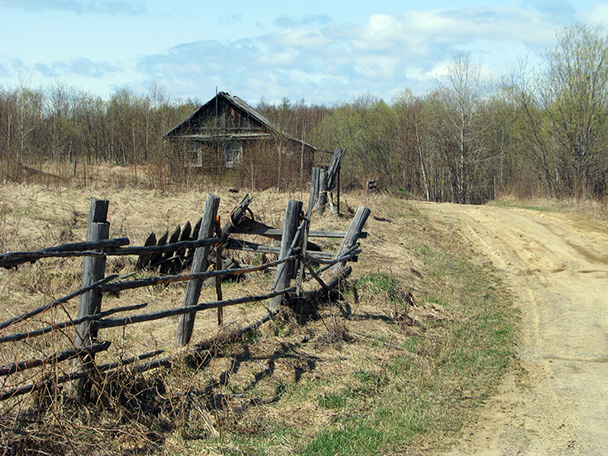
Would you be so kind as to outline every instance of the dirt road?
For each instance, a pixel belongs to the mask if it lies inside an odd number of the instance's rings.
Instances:
[[[504,380],[497,394],[489,400],[477,419],[465,431],[461,441],[448,455],[608,455],[608,226],[576,215],[501,207],[423,204],[424,210],[443,223],[457,224],[466,242],[491,261],[503,276],[514,292],[516,306],[521,310],[521,332],[517,349],[519,369]]]

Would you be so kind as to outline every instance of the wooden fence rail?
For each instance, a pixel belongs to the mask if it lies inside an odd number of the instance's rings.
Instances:
[[[212,277],[217,277],[242,274],[250,272],[261,271],[275,265],[298,259],[305,262],[311,274],[303,280],[316,279],[325,291],[330,289],[319,277],[320,273],[338,263],[351,259],[361,251],[356,246],[341,257],[329,262],[327,267],[314,271],[305,258],[299,255],[295,255],[254,267],[220,271],[211,271],[203,273],[172,276],[162,276],[104,285],[102,280],[96,283],[102,293],[114,293],[121,291],[156,285],[188,281],[197,278],[202,279]],[[67,321],[58,323],[34,330],[9,335],[0,337],[0,344],[8,342],[14,342],[40,336],[86,322],[100,321],[101,323],[93,323],[94,327],[103,328],[127,325],[144,321],[148,321],[206,309],[204,303],[189,310],[182,308],[177,308],[148,315],[153,317],[142,316],[126,317],[122,319],[123,324],[118,325],[107,322],[119,320],[101,320],[116,313],[135,311],[147,307],[147,302],[134,305],[119,307]],[[242,300],[231,300],[207,303],[209,309],[228,306],[248,302],[255,302],[292,292],[294,288],[290,288],[285,291],[272,293],[268,295],[247,297]],[[15,318],[9,321],[24,321],[25,316]],[[49,310],[49,305],[42,307]],[[155,315],[162,315],[158,318],[154,318]],[[78,291],[90,289],[89,287]],[[9,326],[4,322],[4,327]]]
[[[85,257],[82,285],[80,289],[31,311],[0,323],[0,331],[7,330],[79,296],[80,304],[77,317],[42,327],[0,336],[0,344],[26,340],[59,331],[68,338],[71,348],[44,356],[13,362],[0,366],[0,376],[8,377],[26,370],[78,359],[71,372],[43,382],[12,387],[0,392],[0,400],[70,381],[78,381],[77,388],[80,399],[87,400],[90,393],[92,373],[98,375],[129,364],[142,371],[169,364],[170,360],[164,359],[137,365],[138,361],[160,355],[161,351],[148,353],[114,363],[95,365],[95,354],[108,350],[110,342],[98,342],[98,332],[103,329],[127,326],[176,316],[180,317],[175,341],[178,346],[190,343],[196,312],[218,308],[218,324],[223,322],[223,307],[252,302],[269,302],[267,315],[247,327],[253,329],[271,318],[290,294],[302,292],[302,282],[315,279],[325,294],[337,286],[335,280],[326,283],[320,275],[331,267],[344,270],[345,262],[355,260],[361,249],[356,240],[367,236],[362,230],[370,210],[361,207],[347,232],[309,231],[311,213],[316,199],[313,187],[307,215],[302,215],[302,202],[288,201],[283,230],[255,226],[249,206],[251,199],[248,195],[233,210],[226,224],[220,228],[217,213],[220,199],[211,194],[207,198],[204,214],[192,230],[190,223],[176,230],[161,243],[146,240],[145,246],[131,246],[128,238],[109,239],[109,224],[106,219],[109,201],[92,199],[86,242],[65,244],[30,252],[13,252],[0,255],[0,267],[11,268],[48,258]],[[162,284],[188,282],[183,306],[146,313],[134,313],[147,307],[146,303],[122,306],[102,311],[103,295]],[[148,261],[156,256],[156,261],[171,261],[185,258],[186,251],[193,253],[191,273],[167,275],[130,280],[113,275],[105,276],[105,261],[108,256],[135,255]],[[271,290],[265,294],[223,300],[220,279],[275,269],[275,277]],[[222,268],[222,254],[223,250],[250,250],[278,255],[279,259],[255,266]],[[308,250],[308,237],[343,238],[343,244],[335,254]],[[277,248],[233,238],[232,234],[245,235],[258,235],[281,240],[281,247]],[[217,301],[198,303],[203,280],[215,279]],[[76,328],[71,338],[64,329]],[[294,277],[298,281],[297,288],[289,284]],[[317,270],[311,263],[326,265]],[[215,254],[214,264],[209,258],[212,250]],[[126,316],[115,317],[120,313],[131,313]],[[190,239],[194,232],[198,239]]]

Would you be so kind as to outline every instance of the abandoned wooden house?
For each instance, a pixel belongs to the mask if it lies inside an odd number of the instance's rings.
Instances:
[[[283,161],[296,165],[301,173],[309,175],[317,148],[286,133],[240,98],[220,91],[216,96],[199,108],[189,117],[166,133],[165,138],[170,141],[182,145],[186,159],[186,166],[198,167],[221,172],[227,169],[237,167],[244,162],[252,167],[261,162],[260,156],[265,157],[265,162],[276,166],[280,156]]]

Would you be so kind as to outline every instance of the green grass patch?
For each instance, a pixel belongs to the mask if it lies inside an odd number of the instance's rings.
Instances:
[[[340,376],[325,377],[322,381],[303,380],[295,385],[281,385],[280,399],[291,404],[312,403],[317,410],[332,414],[333,420],[303,440],[290,437],[281,438],[283,443],[290,441],[289,453],[306,456],[319,455],[377,455],[390,453],[419,439],[436,438],[459,431],[472,411],[493,389],[511,362],[516,315],[506,293],[500,294],[501,284],[491,271],[468,260],[457,251],[442,245],[440,240],[415,246],[416,254],[434,280],[419,291],[419,304],[439,308],[441,318],[427,320],[423,330],[406,338],[399,346],[401,350],[382,365],[369,366],[363,357],[359,360],[362,367],[350,374],[347,380]],[[374,272],[365,275],[355,283],[359,296],[382,296],[383,300],[403,304],[405,285],[388,273]],[[285,451],[284,445],[279,452],[276,437],[265,431],[263,436],[248,437],[243,442],[244,435],[224,436],[233,448],[241,445],[250,452],[240,454],[274,454]],[[369,350],[379,353],[392,344],[390,335],[379,334],[368,339]]]
[[[405,295],[403,285],[396,278],[389,274],[382,272],[373,272],[360,278],[355,285],[358,293],[364,291],[365,291],[373,295],[384,295],[390,302],[395,303],[403,304]]]
[[[364,455],[375,454],[381,449],[384,438],[384,434],[374,426],[368,425],[358,420],[353,420],[340,429],[324,431],[318,434],[314,439],[301,453],[304,456],[325,456],[348,455]]]

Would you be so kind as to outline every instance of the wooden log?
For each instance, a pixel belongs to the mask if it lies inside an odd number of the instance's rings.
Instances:
[[[319,168],[314,168],[317,170],[313,174],[313,178],[310,192],[308,208],[305,217],[305,223],[303,233],[301,256],[301,264],[308,267],[305,258],[309,245],[310,227],[312,212],[318,195],[320,174]],[[300,266],[298,274],[298,280],[297,295],[302,296],[302,287],[304,276],[304,266]]]
[[[327,171],[323,170],[320,170],[318,200],[317,204],[318,206],[318,215],[320,216],[324,213],[327,202]]]
[[[216,295],[218,301],[223,301],[223,294],[221,284],[222,281],[219,275],[215,280]],[[221,255],[222,247],[218,246],[217,252],[216,267],[216,271],[222,270],[222,257]],[[223,326],[223,307],[219,307],[217,315],[218,326]]]
[[[312,213],[312,211],[317,202],[318,202],[320,185],[320,178],[321,168],[315,167],[312,169],[311,184],[311,188],[309,201],[308,212]]]
[[[55,324],[34,330],[10,335],[2,337],[0,337],[0,343],[13,342],[39,336],[68,327],[75,326],[83,322],[92,321],[121,312],[138,310],[147,306],[147,303],[121,307],[101,312],[97,314],[87,316]]]
[[[333,154],[332,159],[328,168],[327,185],[327,189],[331,192],[338,184],[338,177],[341,167],[341,163],[344,156],[346,152],[346,149],[336,148]]]
[[[187,221],[182,230],[182,232],[180,236],[180,242],[189,240],[192,232],[192,227],[191,222]]]
[[[264,295],[248,296],[226,300],[198,304],[191,306],[186,306],[149,313],[120,318],[98,320],[92,323],[99,329],[117,327],[144,322],[157,320],[180,315],[186,315],[205,310],[217,309],[219,307],[224,307],[246,303],[262,301],[284,295],[294,291],[296,287],[292,287],[282,290],[269,293]]]
[[[160,270],[161,273],[166,273],[173,270],[176,258],[174,258],[174,252],[166,252],[163,256],[161,261]],[[180,237],[181,231],[181,226],[178,224],[169,237],[168,244],[174,244],[180,241]]]
[[[197,222],[194,227],[192,231],[192,235],[191,240],[195,240],[199,239],[199,234],[200,228],[202,224],[203,219],[201,216]]]
[[[87,241],[97,241],[109,238],[109,223],[107,223],[107,214],[109,203],[107,200],[92,199],[90,203],[89,221],[87,231]],[[98,258],[84,258],[83,268],[82,289],[103,279],[105,274],[105,267],[106,261],[104,257]],[[78,318],[80,318],[100,312],[101,308],[102,294],[96,287],[81,295],[78,313]],[[96,332],[90,332],[90,325],[87,321],[78,326],[76,334],[75,343],[76,348],[87,348],[96,338]]]
[[[84,371],[77,371],[57,377],[45,382],[34,383],[11,389],[0,394],[0,402],[17,396],[44,389],[53,387],[51,386],[85,378],[90,375],[90,371]],[[137,362],[163,353],[163,350],[156,350],[156,351],[144,354],[134,357],[115,362],[102,365],[96,367],[96,372],[101,373]]]
[[[309,271],[309,272],[314,279],[321,285],[321,287],[327,291],[331,290],[319,276],[306,260],[305,258],[302,258],[302,263]],[[298,296],[301,296],[301,281],[298,285]]]
[[[201,227],[198,234],[198,239],[210,238],[213,237],[215,224],[220,201],[219,197],[209,194],[206,201]],[[176,345],[181,346],[188,344],[191,338],[193,330],[195,318],[195,313],[190,313],[181,316],[176,337]],[[190,307],[195,306],[198,301],[202,285],[202,279],[192,279],[188,284],[184,301],[184,307]],[[209,252],[209,246],[199,247],[195,252],[191,272],[196,273],[204,272],[207,268],[207,259]]]
[[[89,256],[92,249],[105,250],[115,249],[130,244],[129,238],[117,238],[91,242],[70,243],[30,252],[10,252],[0,256],[0,267],[8,268],[12,268],[28,262],[32,262],[44,258],[51,258],[75,256]]]
[[[151,258],[152,254],[150,253],[146,253],[141,255],[140,255],[138,259],[136,264],[135,269],[138,270],[148,267],[150,263]],[[153,231],[148,237],[144,243],[145,247],[155,246],[157,243],[156,235]]]
[[[339,257],[333,260],[327,261],[318,259],[310,258],[310,256],[305,257],[308,261],[312,260],[325,265],[327,265],[316,271],[318,275],[329,269],[330,269],[338,263],[345,261],[355,261],[356,256],[363,251],[359,248],[359,244],[355,244],[353,247],[344,253]]]
[[[109,201],[105,200],[91,199],[87,232],[87,241],[97,241],[109,238],[109,224],[107,220]],[[106,257],[87,257],[84,261],[82,283],[83,288],[104,278],[105,273]],[[101,311],[102,294],[97,287],[81,295],[78,312],[78,319]],[[91,326],[91,322],[85,321],[77,326],[74,342],[74,346],[78,349],[87,349],[97,341],[97,330]],[[78,396],[81,400],[88,401],[91,387],[90,382],[85,378],[76,385]],[[94,357],[94,353],[85,355],[81,359],[82,370],[91,370]]]
[[[345,267],[340,269],[337,274],[333,276],[331,280],[326,284],[327,289],[332,290],[332,291],[336,288],[345,280],[349,277],[352,271],[352,267]],[[327,292],[325,286],[320,289],[310,291],[305,294],[305,298],[309,300],[316,300],[327,296]]]
[[[4,365],[0,367],[0,376],[6,376],[29,369],[50,364],[56,364],[60,362],[72,359],[83,355],[82,350],[76,349],[72,349],[70,350],[62,351],[42,358],[38,358],[20,361]],[[88,353],[96,353],[107,350],[111,344],[109,341],[105,341],[94,345],[87,350]]]
[[[283,232],[279,257],[279,260],[290,255],[290,251],[300,220],[300,216],[303,204],[299,201],[289,200],[285,214]],[[280,291],[288,288],[291,279],[294,272],[294,265],[292,261],[278,265],[273,290]],[[277,310],[283,298],[282,296],[278,296],[271,299],[269,309],[273,311]]]
[[[186,250],[184,249],[178,252],[179,260],[175,266],[175,270],[171,273],[176,273],[186,268],[185,260],[186,256]],[[180,237],[180,242],[184,242],[190,240],[191,233],[192,231],[192,227],[191,222],[187,221],[182,230]]]
[[[223,240],[219,238],[212,238],[201,240],[195,240],[181,241],[171,244],[154,245],[126,247],[131,242],[127,237],[93,242],[86,242],[71,244],[50,248],[52,250],[45,250],[30,252],[12,252],[6,255],[12,256],[8,259],[5,259],[0,265],[0,267],[14,267],[24,263],[31,262],[44,258],[77,257],[89,257],[126,256],[128,255],[145,256],[156,254],[160,256],[167,252],[174,252],[183,251],[187,249],[195,249],[201,246],[214,244]],[[68,247],[74,247],[74,250],[67,250]],[[152,235],[148,238],[155,239]]]
[[[371,212],[369,208],[361,205],[358,210],[353,219],[345,237],[335,257],[338,258],[355,245]],[[344,267],[347,261],[342,261],[335,265],[336,270]]]
[[[259,253],[263,253],[275,255],[280,255],[280,247],[276,247],[264,244],[260,244],[239,239],[230,239],[226,247],[226,249],[247,251]],[[319,261],[330,260],[334,258],[335,254],[329,252],[325,252],[310,250],[306,253],[306,257],[314,261]],[[311,243],[308,243],[308,248],[310,249]]]
[[[237,230],[241,229],[241,224],[247,213],[252,199],[247,193],[239,204],[232,210],[228,222],[223,226],[222,231],[222,239],[227,240],[229,235]]]
[[[297,274],[297,295],[301,297],[302,291],[302,287],[304,275],[304,265],[309,266],[305,261],[305,256],[307,252],[309,230],[311,217],[312,207],[309,206],[309,210],[305,217],[304,221],[304,225],[302,234],[301,253],[301,257],[299,260],[300,265]]]
[[[371,191],[377,189],[379,185],[379,183],[377,179],[368,179],[366,185],[366,196],[368,196],[370,192]]]
[[[118,277],[118,275],[111,275],[78,290],[54,301],[46,304],[29,312],[10,319],[1,323],[0,324],[0,329],[3,329],[11,325],[31,318],[50,309],[62,304],[91,290]]]
[[[137,255],[150,254],[150,253],[162,255],[167,252],[176,252],[188,249],[195,249],[204,246],[215,244],[223,240],[219,238],[208,238],[206,239],[198,240],[180,241],[173,244],[166,244],[166,240],[163,245],[150,246],[146,247],[142,246],[126,247],[105,252],[104,252],[98,256],[116,256]],[[93,252],[82,252],[86,255],[97,255]]]
[[[212,277],[223,276],[235,276],[252,272],[263,271],[278,265],[282,263],[296,259],[298,255],[294,255],[284,259],[266,263],[262,265],[254,266],[245,268],[231,269],[220,271],[210,271],[206,272],[185,274],[169,276],[161,276],[114,283],[99,287],[103,293],[116,293],[120,291],[145,287],[155,285],[175,283],[189,281],[195,279],[199,279],[204,280]]]
[[[223,258],[221,263],[221,267],[219,269],[217,263],[217,258],[215,262],[216,266],[215,272],[218,273],[222,271],[229,272],[233,270],[237,270],[241,267],[238,261],[232,258]],[[210,287],[214,286],[217,287],[217,280],[238,280],[238,276],[231,275],[225,274],[218,274],[204,280],[203,287]]]
[[[346,149],[337,148],[334,152],[332,159],[328,168],[327,189],[329,196],[328,200],[332,210],[336,214],[340,214],[340,173],[342,160],[346,152]],[[336,197],[336,207],[334,207],[334,194]]]
[[[149,267],[150,269],[154,269],[158,267],[163,257],[163,253],[161,253],[158,251],[151,256]],[[169,235],[168,230],[157,240],[157,246],[161,247],[166,245]]]

